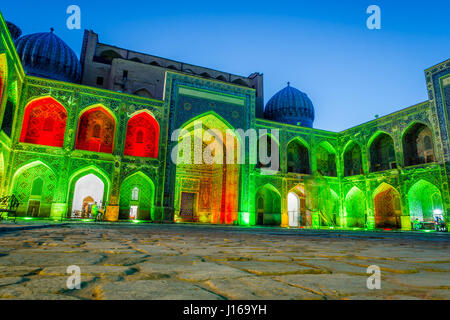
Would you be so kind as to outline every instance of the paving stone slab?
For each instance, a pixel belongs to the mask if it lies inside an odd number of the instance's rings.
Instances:
[[[228,299],[237,300],[299,300],[310,299],[319,300],[324,298],[320,295],[315,294],[296,287],[285,284],[268,277],[249,276],[244,278],[234,279],[217,279],[206,281],[205,284],[208,285],[211,290],[220,294]]]
[[[327,273],[326,270],[310,267],[304,266],[298,264],[292,263],[271,262],[253,261],[231,261],[226,263],[231,266],[254,274],[263,276],[274,275],[293,274],[316,273]]]
[[[52,253],[29,253],[28,254],[12,253],[7,256],[0,257],[0,265],[6,265],[13,266],[18,265],[33,266],[44,267],[62,265],[68,266],[73,265],[90,265],[99,263],[103,259],[103,255],[92,253],[85,253],[81,254],[75,253]]]
[[[275,279],[287,284],[298,287],[311,292],[331,298],[336,298],[354,295],[371,295],[380,291],[406,290],[404,288],[381,281],[381,290],[369,290],[367,287],[367,277],[342,274],[320,274],[316,275],[306,274],[300,274],[298,275],[287,275],[275,277]]]
[[[450,291],[450,273],[432,272],[422,271],[422,272],[411,274],[395,274],[397,275],[390,274],[385,276],[386,281],[405,286],[419,288],[449,289]]]
[[[81,266],[80,268],[81,276],[125,276],[133,274],[138,270],[128,267],[115,266],[93,265],[88,266]],[[44,269],[38,274],[44,276],[64,276],[68,277],[69,275],[67,272],[67,267],[57,266],[53,267],[48,267]]]
[[[97,294],[99,299],[112,300],[222,300],[221,296],[202,288],[195,284],[187,283],[179,281],[169,280],[141,280],[133,282],[126,281],[114,282],[102,284],[96,287]]]

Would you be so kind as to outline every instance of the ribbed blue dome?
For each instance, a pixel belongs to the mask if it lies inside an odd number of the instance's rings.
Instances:
[[[31,75],[69,82],[78,82],[81,74],[81,65],[74,51],[62,40],[54,34],[52,29],[52,32],[38,33],[23,36],[16,40],[15,44],[17,52],[27,73]]]
[[[311,101],[307,95],[299,90],[293,87],[292,88],[288,82],[288,86],[277,93],[270,99],[265,108],[264,115],[265,118],[270,120],[295,125],[300,125],[306,127],[312,127],[315,117],[314,107]]]

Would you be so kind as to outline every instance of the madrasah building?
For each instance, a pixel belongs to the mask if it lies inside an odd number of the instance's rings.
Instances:
[[[63,219],[88,217],[93,204],[97,204],[108,221],[186,222],[210,224],[259,225],[288,227],[410,230],[415,219],[431,224],[437,215],[448,221],[450,204],[448,175],[450,159],[448,115],[450,106],[450,59],[424,71],[429,100],[340,132],[313,129],[315,114],[313,104],[306,94],[289,85],[273,96],[264,107],[263,75],[257,72],[245,77],[120,48],[99,42],[99,35],[85,30],[80,58],[53,31],[23,35],[18,27],[4,20],[0,13],[0,192],[2,196],[14,195],[20,202],[16,215],[25,219]],[[224,164],[185,164],[172,161],[172,152],[178,141],[172,139],[172,132],[183,128],[183,135],[196,139],[210,128],[223,133],[224,153],[237,154],[242,140],[229,129],[268,130],[258,141],[279,148],[279,168],[269,174],[262,163]],[[247,149],[244,159],[251,157]],[[194,126],[201,121],[200,129]]]

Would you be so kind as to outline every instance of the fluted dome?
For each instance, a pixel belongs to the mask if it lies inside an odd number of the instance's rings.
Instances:
[[[270,99],[265,108],[264,117],[267,119],[279,122],[307,127],[312,127],[315,117],[314,107],[311,101],[307,95],[299,90],[293,87],[292,88],[288,82],[288,86],[277,93]]]
[[[52,32],[37,33],[23,36],[16,40],[15,44],[17,52],[27,73],[31,75],[69,82],[78,82],[81,74],[81,65],[75,53],[64,41],[54,34],[52,28]]]
[[[14,24],[10,22],[6,21],[6,24],[9,31],[13,40],[14,41],[21,36],[22,32],[21,29]]]

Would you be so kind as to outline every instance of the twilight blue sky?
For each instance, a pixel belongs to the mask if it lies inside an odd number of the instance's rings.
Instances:
[[[450,58],[450,1],[440,0],[415,1],[401,0],[282,1],[234,1],[162,1],[104,1],[58,0],[48,1],[2,1],[0,8],[6,20],[10,20],[22,28],[24,34],[47,31],[50,27],[80,55],[83,29],[91,29],[99,34],[100,42],[246,76],[255,71],[264,73],[266,102],[290,80],[291,85],[307,93],[314,103],[316,111],[315,127],[337,132],[373,119],[375,114],[384,115],[427,100],[424,69]],[[82,13],[82,30],[69,31],[66,27],[66,8],[72,4],[80,5]],[[380,5],[382,15],[382,30],[368,30],[366,8],[372,4]]]

